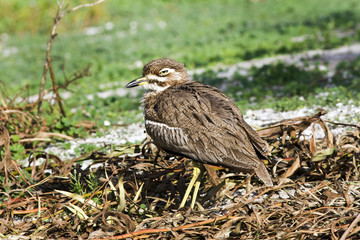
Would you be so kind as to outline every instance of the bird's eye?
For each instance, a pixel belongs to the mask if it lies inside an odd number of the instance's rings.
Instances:
[[[167,69],[162,69],[159,73],[160,76],[166,76],[169,72],[169,70]]]

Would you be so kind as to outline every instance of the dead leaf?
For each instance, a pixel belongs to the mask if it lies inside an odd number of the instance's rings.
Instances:
[[[281,185],[284,181],[286,179],[292,175],[300,166],[300,157],[298,154],[295,160],[291,166],[287,169],[285,173],[283,173],[280,177],[281,181],[280,179],[279,185]]]
[[[312,128],[312,135],[310,140],[310,144],[309,145],[312,156],[314,156],[314,155],[316,152],[317,151],[315,139],[315,123]]]

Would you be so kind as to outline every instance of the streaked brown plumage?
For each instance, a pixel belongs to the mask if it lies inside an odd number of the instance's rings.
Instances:
[[[143,103],[146,130],[157,146],[169,152],[186,156],[199,162],[223,166],[243,172],[254,172],[267,185],[272,186],[272,180],[265,166],[260,159],[265,159],[269,154],[266,144],[259,136],[244,120],[241,112],[233,102],[223,93],[219,89],[189,79],[186,69],[183,64],[171,59],[164,58],[151,61],[144,66],[143,76],[129,83],[126,87],[131,87],[142,85],[149,90],[144,94]]]

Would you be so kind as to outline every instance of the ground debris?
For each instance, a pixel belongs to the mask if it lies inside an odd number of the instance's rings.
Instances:
[[[38,156],[47,159],[39,167],[32,164],[28,167],[22,167],[12,161],[13,166],[2,179],[0,199],[0,237],[11,239],[17,236],[24,239],[35,237],[39,239],[120,239],[128,238],[173,239],[191,238],[222,239],[356,239],[360,238],[360,183],[359,179],[360,155],[359,128],[355,126],[353,130],[336,136],[331,134],[325,121],[320,118],[325,112],[320,112],[308,118],[292,119],[267,127],[266,134],[260,131],[269,144],[272,154],[269,162],[265,162],[274,177],[275,187],[266,187],[255,178],[239,173],[233,173],[227,169],[210,167],[206,168],[211,178],[205,176],[200,191],[199,201],[193,211],[188,208],[177,210],[191,176],[192,168],[190,159],[159,152],[154,156],[152,143],[146,143],[139,152],[139,145],[130,146],[136,153],[128,155],[129,147],[123,146],[112,146],[113,151],[107,154],[98,150],[68,162],[63,162],[55,156],[44,153]],[[319,125],[326,136],[322,139],[304,139],[301,134],[308,126],[315,132],[315,124]],[[82,168],[82,161],[92,159],[94,163]],[[269,135],[269,128],[275,130]]]

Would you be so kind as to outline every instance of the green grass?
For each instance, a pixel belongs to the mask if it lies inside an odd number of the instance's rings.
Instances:
[[[314,105],[326,107],[335,107],[337,103],[347,103],[352,102],[356,105],[360,105],[360,58],[357,58],[354,62],[339,63],[336,69],[336,73],[330,82],[327,76],[328,72],[317,68],[311,70],[307,70],[294,64],[276,63],[257,68],[250,69],[249,74],[245,76],[235,73],[230,79],[220,78],[216,77],[216,73],[210,70],[200,75],[195,76],[196,81],[197,80],[219,88],[226,82],[227,87],[225,91],[242,109],[267,108],[272,108],[279,111],[293,110],[301,107]]]
[[[112,88],[100,88],[101,83],[121,82],[120,86],[140,75],[142,70],[135,63],[139,61],[143,63],[158,57],[171,57],[183,62],[190,69],[201,67],[210,67],[220,63],[231,64],[245,60],[287,53],[293,53],[311,49],[327,49],[358,41],[360,36],[357,25],[360,20],[360,2],[356,0],[305,0],[300,2],[296,0],[281,1],[277,0],[258,1],[240,0],[214,1],[165,1],[120,1],[111,0],[92,8],[82,9],[65,17],[59,26],[59,35],[54,41],[52,55],[57,81],[61,84],[64,80],[63,68],[67,76],[91,63],[92,76],[81,80],[69,88],[76,93],[65,103],[68,110],[75,108],[80,109],[73,113],[75,119],[94,119],[98,122],[106,120],[130,122],[138,118],[139,108],[139,98],[113,97],[106,99],[87,100],[85,95]],[[41,78],[48,32],[52,23],[52,17],[56,11],[55,3],[51,4],[47,1],[41,0],[34,2],[0,0],[0,31],[6,34],[1,35],[0,48],[0,63],[1,81],[5,84],[8,97],[14,96],[25,84],[29,85],[26,95],[37,94]],[[284,110],[298,107],[304,104],[313,104],[319,100],[314,96],[326,85],[312,86],[313,82],[325,74],[316,70],[308,72],[292,66],[273,65],[251,70],[251,76],[257,80],[252,83],[244,81],[242,87],[246,89],[240,97],[235,94],[241,89],[233,88],[226,92],[243,107],[258,107],[269,106]],[[209,72],[199,78],[216,86],[222,79],[217,79]],[[341,95],[353,97],[351,85],[342,86],[335,90]],[[89,26],[101,26],[101,33],[94,35],[85,35],[84,28]],[[111,21],[115,26],[111,29],[105,29],[105,23]],[[274,86],[283,86],[282,96],[277,96],[278,91]],[[294,37],[307,36],[304,41],[293,41]],[[297,102],[298,96],[304,96],[308,102]],[[10,49],[16,49],[14,54],[3,54]],[[256,101],[248,102],[249,97],[255,97]],[[247,77],[233,76],[240,79]],[[262,97],[265,90],[266,99]],[[343,32],[352,34],[338,34]]]

